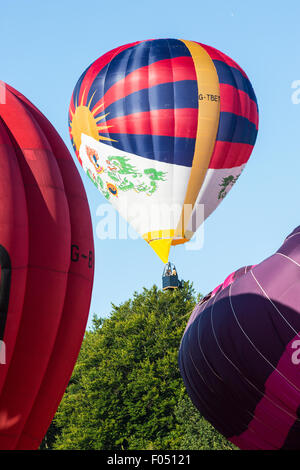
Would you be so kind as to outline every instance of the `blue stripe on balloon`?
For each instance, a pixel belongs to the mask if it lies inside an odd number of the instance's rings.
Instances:
[[[232,113],[225,112],[221,112],[220,115],[219,126],[217,134],[216,140],[221,141],[237,143],[244,143],[254,145],[256,138],[257,134],[257,130],[255,125],[246,118]]]
[[[198,98],[197,94],[198,88],[196,80],[184,80],[182,81],[165,83],[135,92],[121,99],[116,101],[102,111],[98,116],[104,113],[109,113],[107,120],[117,117],[124,116],[135,113],[163,109],[190,108],[198,109]]]
[[[256,97],[254,91],[250,82],[239,70],[235,68],[230,66],[224,62],[219,60],[213,60],[214,64],[216,68],[220,83],[230,85],[248,94],[249,97],[257,104]]]
[[[79,106],[79,99],[80,91],[82,83],[83,80],[87,72],[88,68],[81,74],[81,75],[78,81],[77,82],[73,92],[73,101],[75,108]]]
[[[122,51],[118,54],[105,66],[101,70],[96,77],[91,85],[87,99],[88,103],[92,97],[90,109],[94,106],[114,84],[123,79],[132,72],[142,67],[147,66],[158,61],[171,58],[187,56],[191,56],[190,52],[183,42],[175,39],[163,40],[159,40],[145,41]],[[96,91],[95,96],[92,95]]]
[[[195,139],[191,138],[184,138],[164,136],[150,135],[124,134],[110,134],[111,138],[118,141],[114,142],[105,141],[104,143],[113,147],[112,152],[114,148],[141,156],[149,159],[167,163],[172,163],[183,166],[191,167],[193,159],[195,146]]]
[[[161,60],[191,55],[184,43],[178,40],[171,39],[169,40],[163,40],[145,41],[131,48],[124,50],[114,57],[109,64],[108,72],[105,81],[105,93],[118,81],[124,79],[127,75],[140,68],[144,67]]]

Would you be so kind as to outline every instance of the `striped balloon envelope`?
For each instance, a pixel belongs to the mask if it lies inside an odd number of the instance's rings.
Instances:
[[[72,143],[80,163],[91,180],[105,197],[149,244],[165,263],[168,258],[170,246],[189,241],[197,229],[225,197],[237,180],[250,156],[256,139],[258,128],[258,109],[255,95],[247,75],[234,61],[214,48],[191,41],[174,39],[158,39],[137,42],[121,46],[103,55],[90,65],[80,77],[73,92],[69,110],[69,130]]]
[[[0,81],[0,318],[0,450],[29,450],[38,448],[51,422],[70,379],[82,342],[88,318],[92,292],[94,268],[94,252],[93,233],[89,207],[84,187],[72,157],[58,133],[44,115],[23,94]]]
[[[219,286],[202,300],[195,308],[188,322],[181,343],[179,353],[179,367],[189,396],[202,415],[220,432],[241,449],[252,450],[283,450],[300,449],[300,265],[300,227],[297,227],[285,240],[281,247],[271,256],[255,266],[248,266],[233,273]]]

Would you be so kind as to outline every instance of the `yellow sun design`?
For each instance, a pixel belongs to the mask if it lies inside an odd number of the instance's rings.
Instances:
[[[71,110],[71,116],[70,131],[75,147],[79,151],[81,143],[81,135],[84,134],[89,136],[93,138],[98,141],[112,141],[116,142],[116,140],[106,137],[101,135],[101,131],[102,132],[113,126],[101,125],[101,121],[110,113],[103,114],[96,118],[95,116],[100,112],[101,108],[104,108],[104,103],[97,104],[93,109],[90,109],[90,105],[95,93],[93,95],[87,105],[83,104],[86,90],[84,90],[81,100],[79,104],[76,108],[74,114]]]

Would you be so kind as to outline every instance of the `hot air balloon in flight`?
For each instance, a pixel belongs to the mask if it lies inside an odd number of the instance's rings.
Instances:
[[[300,402],[300,227],[297,227],[286,239],[277,252],[258,265],[245,267],[230,275],[223,284],[219,286],[196,306],[189,320],[180,345],[179,358],[180,370],[188,393],[194,404],[205,418],[220,432],[241,449],[255,450],[300,449],[300,422],[299,418]]]
[[[1,342],[0,379],[0,449],[34,449],[38,448],[50,424],[70,378],[81,344],[88,316],[93,280],[93,237],[89,208],[83,184],[70,154],[56,131],[42,113],[21,94],[9,86],[1,83],[0,122],[0,337]]]
[[[236,182],[250,156],[256,139],[258,127],[258,109],[255,95],[247,75],[234,61],[214,48],[192,41],[172,39],[157,39],[136,42],[118,47],[97,59],[83,72],[73,91],[69,111],[69,128],[71,140],[79,162],[91,180],[103,195],[150,245],[165,264],[168,260],[170,246],[189,241],[201,223],[211,214]]]

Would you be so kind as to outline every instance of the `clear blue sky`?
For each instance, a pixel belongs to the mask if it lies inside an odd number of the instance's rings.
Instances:
[[[221,282],[229,273],[243,265],[257,263],[272,253],[290,231],[300,223],[300,104],[292,104],[292,83],[300,78],[299,29],[300,1],[278,2],[261,1],[243,2],[239,0],[204,2],[200,0],[137,0],[104,2],[93,0],[38,0],[14,0],[1,3],[0,17],[1,65],[0,79],[12,85],[24,94],[45,113],[61,135],[76,160],[68,136],[67,115],[69,102],[73,88],[82,71],[94,60],[114,47],[134,41],[152,38],[178,38],[194,40],[213,46],[229,55],[242,66],[250,78],[257,96],[260,112],[260,127],[255,149],[240,179],[228,196],[205,223],[205,242],[201,251],[186,251],[184,246],[172,248],[171,260],[175,262],[181,278],[193,280],[196,290],[205,294]],[[132,296],[133,292],[156,283],[160,286],[163,264],[143,240],[99,240],[96,235],[96,227],[100,219],[96,214],[97,207],[106,201],[88,180],[81,167],[77,164],[88,195],[94,228],[96,265],[91,311],[103,316],[109,315],[111,302],[117,304]]]

